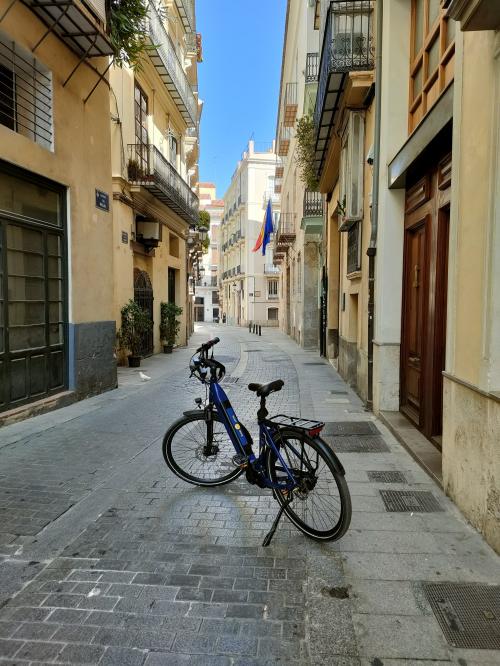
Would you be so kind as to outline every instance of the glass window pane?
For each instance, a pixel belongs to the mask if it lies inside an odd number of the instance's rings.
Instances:
[[[456,23],[453,19],[449,19],[447,22],[446,27],[446,46],[448,47],[455,39]]]
[[[61,256],[61,239],[58,235],[52,234],[47,234],[47,249],[49,255],[57,256]]]
[[[439,15],[440,7],[440,0],[429,0],[429,30],[433,26],[435,22]]]
[[[45,346],[45,325],[41,326],[25,326],[21,327],[11,326],[9,328],[9,343],[11,351],[17,351],[25,349],[31,349]]]
[[[53,257],[48,257],[48,276],[51,278],[62,277],[62,263],[61,258]]]
[[[61,196],[58,193],[40,186],[4,173],[3,172],[0,181],[0,209],[43,221],[60,226],[62,225]]]
[[[415,16],[414,37],[415,41],[414,56],[420,51],[423,43],[424,17],[424,0],[415,0]]]
[[[49,345],[60,344],[63,342],[63,328],[62,324],[50,324],[49,331]]]
[[[9,300],[44,300],[45,296],[44,283],[44,278],[16,277],[9,277],[8,284],[8,296]]]
[[[423,79],[423,68],[421,65],[413,77],[413,101],[419,96],[422,91]]]
[[[44,274],[43,256],[36,254],[30,254],[17,251],[8,251],[7,264],[9,276],[13,275],[28,276],[43,276]]]
[[[9,325],[22,325],[45,324],[45,303],[30,302],[26,303],[20,302],[15,303],[9,303]]]
[[[432,74],[437,67],[439,63],[439,51],[440,41],[438,36],[432,44],[428,52],[429,61],[428,62],[428,77]]]
[[[7,225],[7,247],[10,249],[24,251],[43,253],[43,236],[42,232],[21,227],[14,225]]]

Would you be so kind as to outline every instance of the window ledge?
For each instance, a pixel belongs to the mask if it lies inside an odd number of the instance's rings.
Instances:
[[[362,271],[361,270],[357,270],[350,273],[347,273],[346,277],[348,278],[346,279],[352,280],[361,279],[362,275]]]

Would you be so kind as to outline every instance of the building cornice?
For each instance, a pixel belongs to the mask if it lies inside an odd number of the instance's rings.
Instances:
[[[460,22],[462,31],[473,30],[496,30],[500,29],[500,3],[496,0],[451,0],[448,5],[447,15],[453,19]]]

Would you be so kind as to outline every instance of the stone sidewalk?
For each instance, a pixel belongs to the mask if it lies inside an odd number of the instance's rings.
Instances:
[[[454,648],[447,640],[427,599],[433,583],[500,584],[500,565],[497,557],[438,488],[363,405],[332,368],[314,353],[304,351],[276,330],[264,330],[261,338],[231,326],[200,326],[187,349],[145,360],[142,369],[152,380],[142,383],[134,370],[120,371],[120,389],[0,430],[0,664],[67,664],[268,666],[278,664],[366,666],[499,664],[500,651]],[[202,489],[184,483],[168,472],[161,455],[161,440],[167,426],[202,393],[200,384],[188,378],[187,362],[197,344],[215,335],[222,337],[215,354],[227,367],[229,379],[224,386],[242,422],[253,424],[258,402],[246,388],[247,382],[284,378],[285,388],[269,398],[269,411],[295,413],[326,421],[325,435],[344,465],[354,507],[350,531],[338,542],[320,545],[304,537],[284,518],[270,548],[260,547],[277,509],[269,493],[239,480],[222,488]],[[482,633],[495,633],[499,618],[486,616]],[[448,618],[462,626],[445,602]]]

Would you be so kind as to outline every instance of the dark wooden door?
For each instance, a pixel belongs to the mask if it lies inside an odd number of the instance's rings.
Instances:
[[[404,306],[403,318],[404,318],[402,354],[401,358],[403,382],[401,401],[402,408],[416,421],[420,424],[423,382],[423,367],[425,360],[425,316],[428,305],[428,267],[427,256],[428,234],[428,219],[423,220],[405,231],[404,284],[405,291],[403,300]]]
[[[423,434],[439,446],[442,431],[443,389],[442,373],[445,367],[446,333],[446,309],[450,190],[451,184],[451,155],[447,155],[434,165],[407,190],[404,241],[401,359],[401,388],[400,399],[401,409],[421,430]]]

